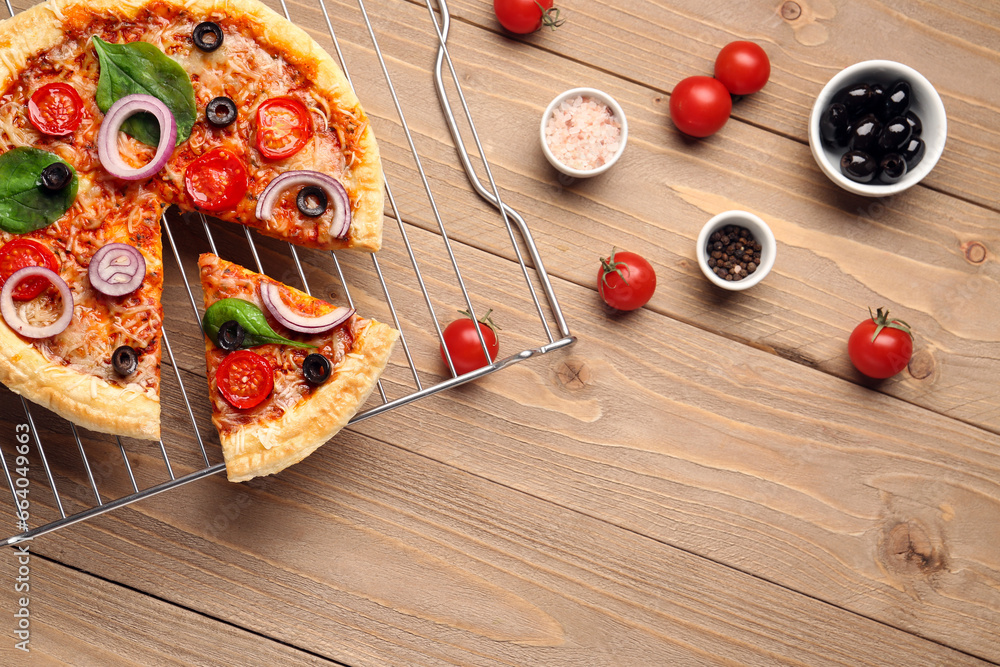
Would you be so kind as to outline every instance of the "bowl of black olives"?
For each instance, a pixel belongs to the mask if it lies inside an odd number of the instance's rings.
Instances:
[[[809,122],[809,139],[812,152],[822,171],[842,188],[859,195],[881,197],[899,193],[918,183],[932,170],[943,152],[947,134],[947,121],[944,106],[936,90],[925,77],[910,67],[893,61],[873,60],[852,65],[833,77],[822,90],[813,107]]]

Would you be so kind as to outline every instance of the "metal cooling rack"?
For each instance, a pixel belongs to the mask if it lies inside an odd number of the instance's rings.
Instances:
[[[401,331],[400,346],[412,373],[413,388],[403,396],[389,398],[380,380],[378,387],[381,403],[356,414],[351,423],[366,419],[497,371],[514,364],[569,345],[573,340],[528,227],[523,218],[503,201],[487,160],[447,47],[450,19],[446,0],[425,0],[438,51],[434,69],[435,88],[461,163],[475,192],[497,210],[509,239],[545,336],[541,343],[468,374],[457,376],[449,357],[447,363],[452,377],[427,386],[422,382],[391,296],[393,288],[383,275],[377,255],[370,256],[395,327]],[[80,454],[83,470],[97,504],[67,515],[31,411],[40,409],[20,398],[31,439],[45,473],[60,518],[31,529],[29,521],[18,526],[24,531],[6,539],[7,546],[22,542],[224,470],[224,463],[211,463],[164,326],[162,340],[183,398],[204,467],[181,477],[174,474],[166,444],[161,439],[157,444],[163,460],[164,481],[140,489],[121,438],[114,436],[133,493],[110,500],[103,498],[76,426],[68,424]],[[432,188],[418,152],[364,1],[357,0],[358,7],[390,94],[454,274],[454,278],[470,314],[477,315]],[[388,176],[385,184],[388,201],[413,271],[413,283],[419,287],[439,342],[443,331],[408,233]],[[478,175],[445,86],[445,67],[456,94],[486,179]],[[197,323],[201,318],[194,294],[184,270],[167,215],[162,216],[162,228],[184,282]],[[350,81],[350,72],[324,0],[317,1],[343,69]],[[14,501],[14,515],[18,516],[19,499],[7,452],[0,450],[0,462]],[[354,302],[336,253],[330,252],[334,271],[352,308]],[[287,247],[305,291],[310,290],[295,246]],[[263,273],[256,245],[249,229],[243,228],[258,271]],[[208,221],[200,216],[209,249],[218,255]],[[279,0],[286,19],[292,20],[284,0]],[[9,0],[4,0],[12,17],[15,12]],[[480,332],[480,344],[487,346]]]

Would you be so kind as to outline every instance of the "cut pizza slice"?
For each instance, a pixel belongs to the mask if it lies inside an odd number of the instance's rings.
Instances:
[[[237,482],[277,472],[305,458],[343,428],[369,397],[387,364],[398,334],[391,326],[358,316],[353,309],[335,307],[261,274],[255,273],[209,253],[198,258],[206,309],[204,321],[207,373],[214,423],[219,432],[229,480]]]

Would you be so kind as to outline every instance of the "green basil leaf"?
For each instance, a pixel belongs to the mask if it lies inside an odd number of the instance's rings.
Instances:
[[[22,234],[43,228],[56,221],[71,207],[76,198],[78,187],[78,177],[73,167],[54,154],[34,148],[18,147],[0,155],[0,229],[15,234]],[[61,190],[53,192],[40,186],[40,176],[45,167],[60,161],[71,169],[72,177],[70,183]]]
[[[302,348],[314,348],[316,346],[287,339],[279,335],[269,326],[263,313],[256,305],[245,300],[233,298],[227,298],[216,302],[207,309],[203,317],[202,324],[203,330],[218,347],[218,332],[221,325],[230,320],[235,320],[243,327],[246,333],[242,347],[247,348],[270,343],[286,345]]]
[[[124,44],[111,44],[94,35],[93,41],[100,65],[100,73],[96,95],[97,105],[105,114],[118,99],[133,94],[147,94],[159,99],[171,110],[177,124],[177,146],[189,138],[197,113],[191,80],[182,66],[167,56],[154,45],[144,42],[135,42]],[[123,131],[143,143],[153,147],[159,144],[159,126],[153,114],[143,112],[135,115],[126,120],[122,127]]]

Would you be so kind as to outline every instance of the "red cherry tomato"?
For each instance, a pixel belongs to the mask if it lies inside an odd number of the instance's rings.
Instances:
[[[723,127],[729,118],[732,107],[731,97],[727,88],[718,80],[708,76],[694,76],[681,80],[674,89],[670,98],[670,113],[675,126],[684,133],[694,137],[706,137],[712,135]]]
[[[249,350],[238,350],[227,355],[220,364],[216,373],[216,384],[221,394],[230,404],[239,409],[248,409],[259,405],[273,390],[273,367],[267,359]]]
[[[59,267],[57,258],[51,250],[43,244],[35,240],[23,238],[17,238],[0,247],[0,287],[18,270],[32,266],[42,266],[58,273]],[[12,296],[13,300],[30,300],[42,293],[51,283],[46,279],[40,277],[23,280],[13,291]]]
[[[309,110],[300,101],[287,97],[275,97],[267,100],[258,106],[256,114],[256,147],[266,159],[282,159],[292,156],[300,150],[312,135]]]
[[[443,330],[444,343],[441,347],[441,357],[447,367],[446,347],[457,375],[462,375],[492,363],[499,354],[499,343],[496,326],[490,318],[491,309],[476,323],[466,311],[460,311],[466,318],[453,321]],[[490,357],[487,361],[477,331],[477,326],[483,335]]]
[[[746,95],[755,93],[762,89],[769,79],[770,71],[770,63],[766,52],[756,43],[745,41],[737,41],[726,45],[717,56],[714,73],[716,78],[734,95]]]
[[[891,377],[907,367],[913,351],[913,338],[909,325],[900,320],[889,318],[888,310],[878,309],[876,314],[858,324],[849,337],[848,350],[850,360],[860,372],[872,378],[881,379]]]
[[[242,200],[249,186],[248,174],[242,160],[236,155],[224,148],[217,148],[198,158],[189,164],[185,173],[185,189],[192,203],[200,209],[215,212],[234,208]]]
[[[516,34],[528,34],[537,31],[544,25],[555,29],[565,21],[559,17],[559,10],[553,7],[553,0],[494,0],[494,10],[498,20],[505,29]]]
[[[652,266],[640,255],[630,252],[617,252],[614,248],[609,258],[601,258],[601,265],[597,275],[598,291],[605,302],[613,308],[625,311],[635,310],[646,304],[652,296],[656,287],[656,277]]]
[[[57,136],[68,135],[77,129],[81,123],[83,103],[75,88],[67,84],[59,82],[53,82],[45,85],[34,92],[28,102],[28,117],[33,126],[39,131],[46,134]]]

